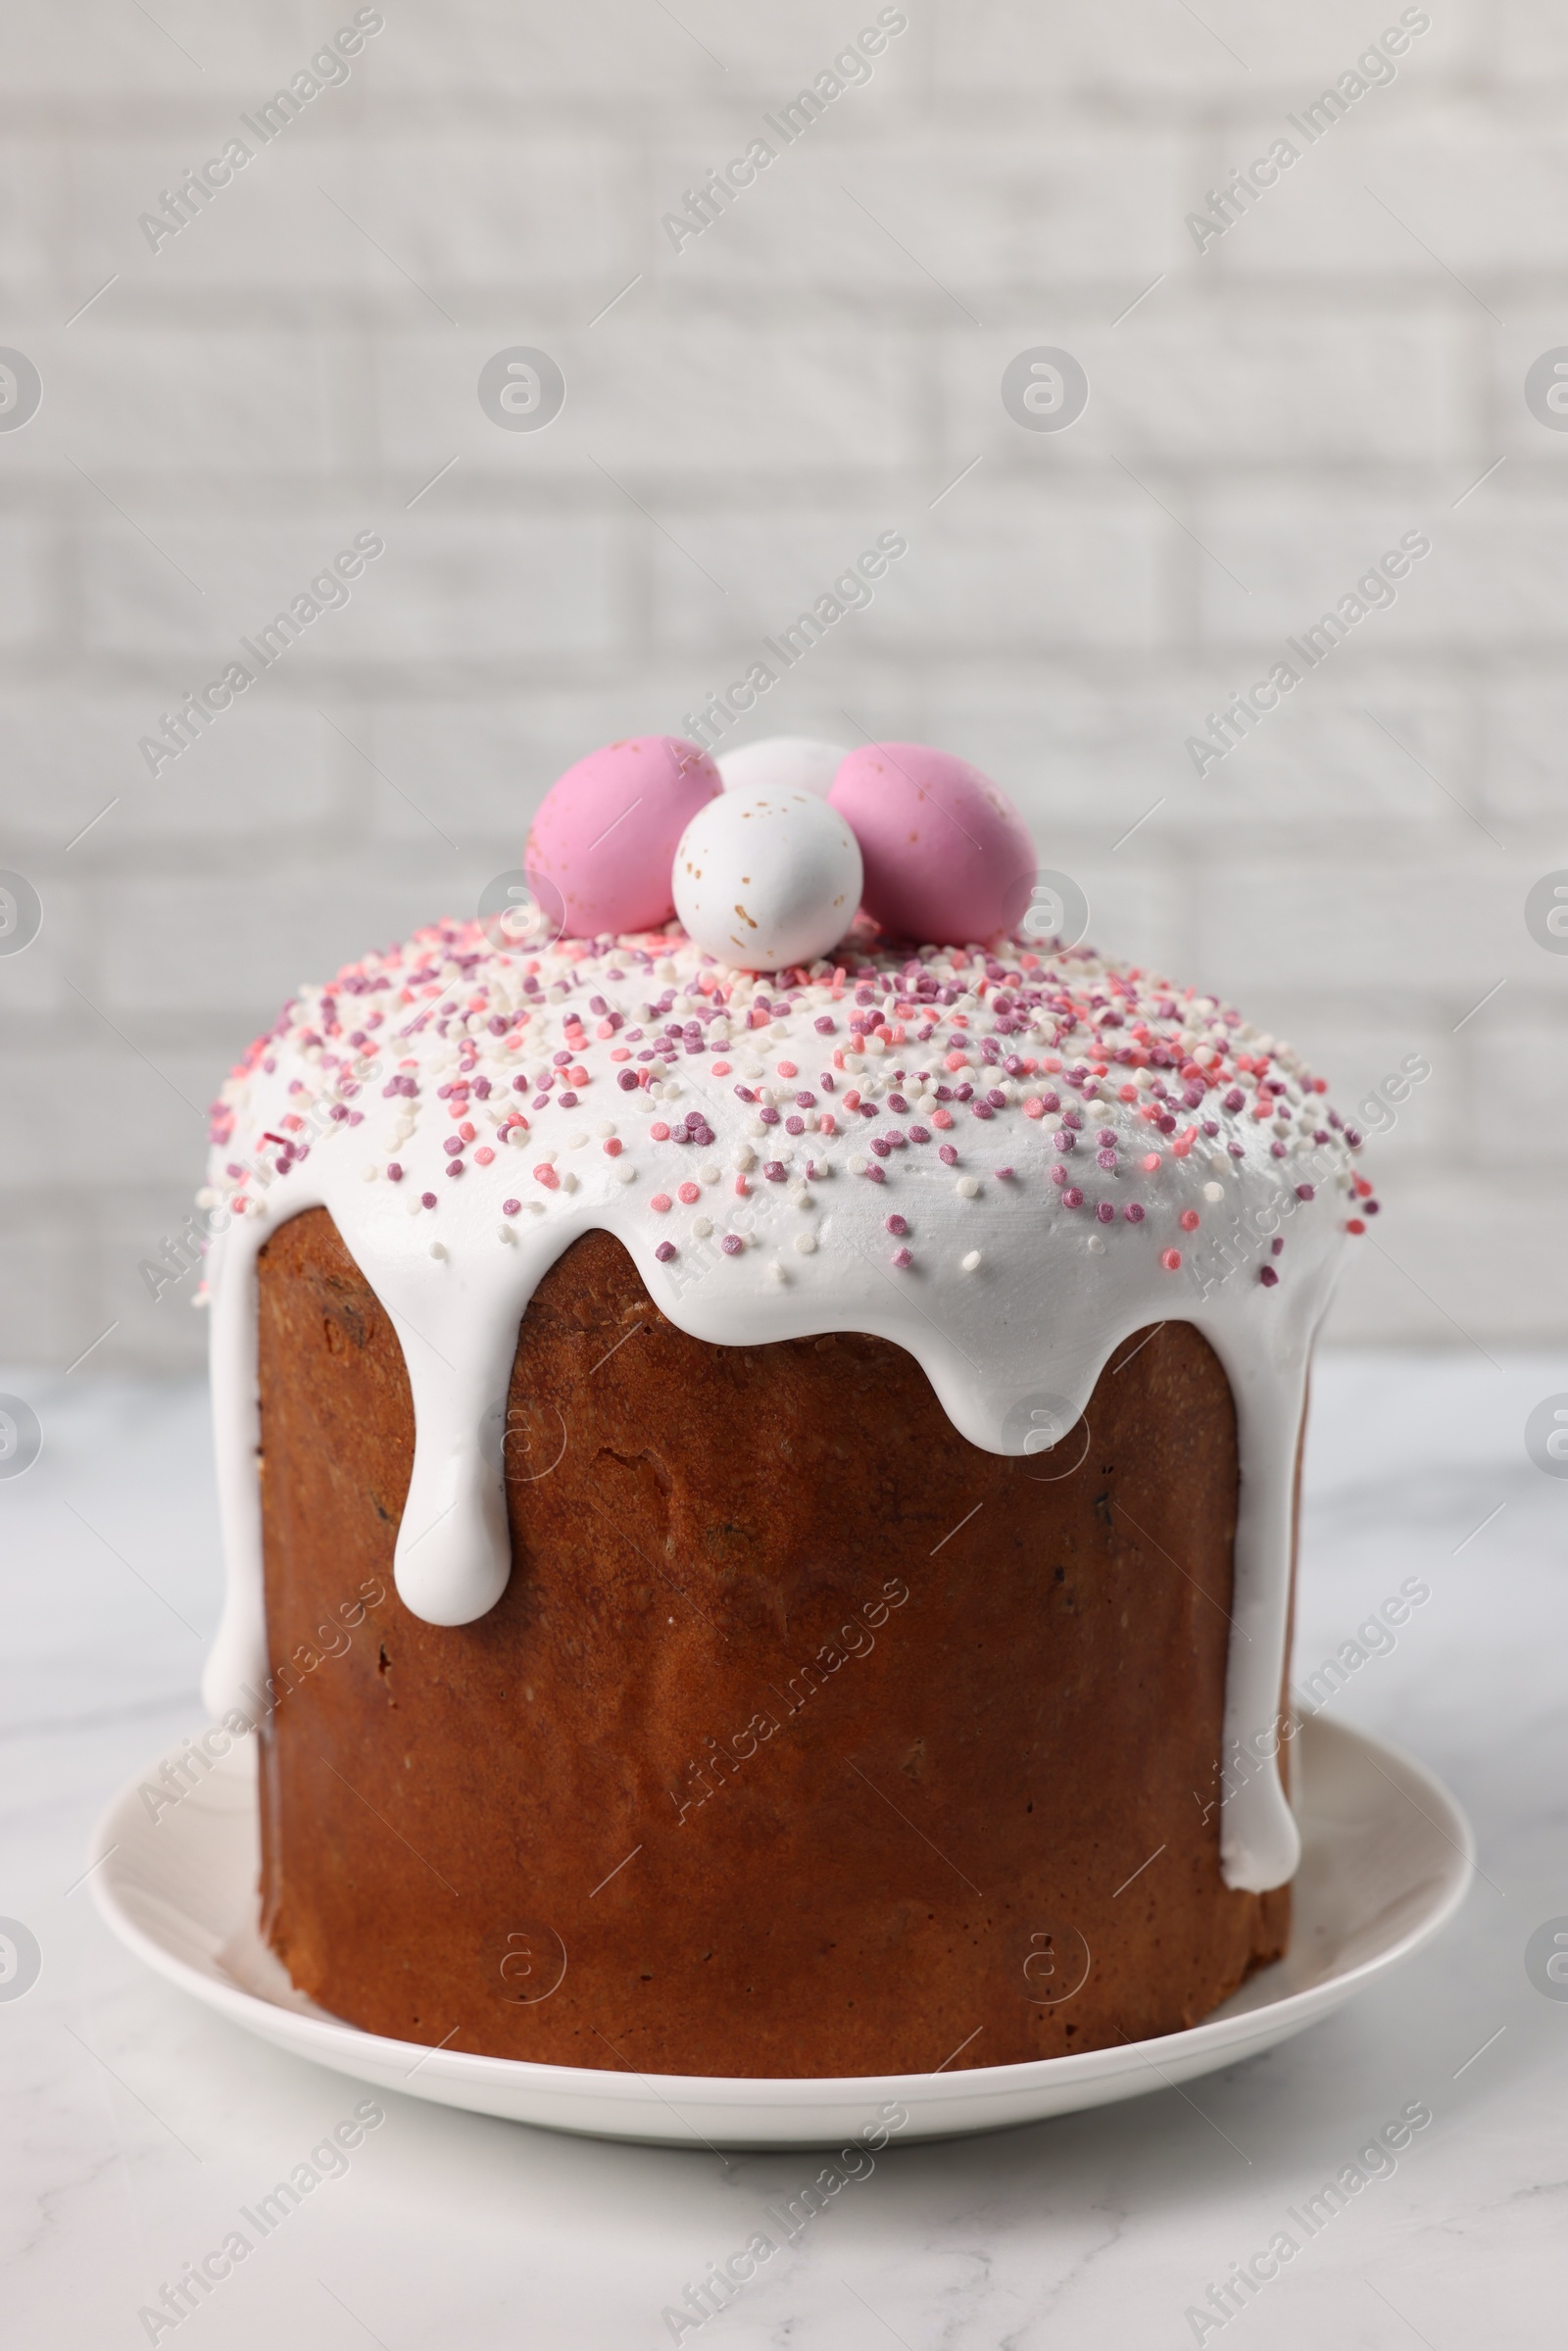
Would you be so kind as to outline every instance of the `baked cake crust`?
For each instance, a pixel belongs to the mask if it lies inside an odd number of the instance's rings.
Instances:
[[[540,1279],[519,1330],[501,1444],[513,1572],[494,1607],[466,1625],[427,1624],[398,1599],[392,1564],[414,1459],[415,1417],[399,1336],[324,1207],[310,1207],[274,1229],[258,1258],[262,1535],[273,1706],[262,1726],[265,1931],[298,1985],[362,2029],[410,2040],[583,2067],[731,2076],[814,2076],[985,2066],[1076,2052],[1194,2024],[1287,1943],[1290,1887],[1250,1893],[1221,1878],[1219,1788],[1239,1483],[1236,1408],[1219,1358],[1191,1323],[1151,1325],[1114,1347],[1080,1422],[1050,1453],[1008,1456],[977,1447],[954,1426],[914,1358],[887,1340],[849,1332],[747,1346],[710,1346],[667,1320],[612,1234],[585,1232]]]

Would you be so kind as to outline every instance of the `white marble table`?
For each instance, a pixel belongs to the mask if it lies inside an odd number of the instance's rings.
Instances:
[[[1434,2123],[1241,2314],[1201,2338],[1294,2351],[1532,2346],[1557,2338],[1568,2259],[1568,2003],[1542,1995],[1523,1965],[1531,1931],[1568,1909],[1568,1486],[1539,1474],[1522,1449],[1527,1410],[1568,1381],[1568,1361],[1510,1357],[1495,1366],[1474,1351],[1452,1356],[1337,1355],[1320,1365],[1309,1465],[1298,1668],[1310,1671],[1410,1574],[1429,1582],[1433,1597],[1332,1702],[1337,1712],[1406,1746],[1446,1777],[1479,1830],[1482,1868],[1456,1926],[1387,1984],[1278,2051],[1178,2090],[988,2139],[888,2151],[701,2333],[706,2343],[829,2351],[1179,2346],[1199,2339],[1186,2311],[1409,2100],[1429,2104]],[[205,1399],[196,1389],[11,1375],[44,1421],[46,1451],[27,1476],[0,1484],[4,1840],[0,1910],[31,1927],[43,1971],[25,1997],[0,2003],[0,2236],[8,2351],[145,2343],[138,2312],[355,2108],[364,2088],[266,2048],[150,1977],[109,1938],[77,1879],[89,1827],[107,1793],[197,1717],[196,1672],[218,1594]],[[250,2351],[590,2346],[628,2351],[672,2340],[661,2313],[812,2174],[809,2158],[655,2152],[564,2138],[391,2097],[382,2126],[179,2327],[178,2341]]]

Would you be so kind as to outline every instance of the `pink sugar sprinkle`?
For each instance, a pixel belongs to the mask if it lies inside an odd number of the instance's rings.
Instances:
[[[913,1262],[912,1251],[906,1248],[901,1248],[894,1254],[892,1260],[893,1264],[901,1269],[908,1267]]]
[[[475,1163],[482,1165],[488,1165],[493,1161],[495,1154],[493,1150],[489,1146],[478,1148],[474,1154]]]
[[[1044,1116],[1044,1102],[1039,1097],[1032,1097],[1023,1103],[1024,1114],[1029,1118],[1038,1120]]]
[[[1154,1173],[1161,1164],[1159,1154],[1152,1152],[1143,1156],[1142,1165],[1146,1172]]]
[[[1167,1249],[1161,1252],[1159,1261],[1164,1269],[1170,1272],[1178,1270],[1182,1263],[1182,1252],[1174,1249]]]
[[[685,1204],[693,1204],[700,1197],[700,1188],[696,1183],[688,1181],[678,1187],[677,1198]]]
[[[731,1066],[726,1060],[718,1060],[711,1064],[712,1073],[716,1076],[725,1076],[731,1074]],[[613,1057],[628,1057],[624,1053]]]
[[[797,1065],[793,1061],[783,1060],[777,1064],[777,1074],[786,1079],[792,1079],[798,1075]]]
[[[653,1123],[650,1131],[652,1139],[657,1142],[662,1142],[668,1139],[670,1131],[668,1124],[662,1119]]]
[[[603,1148],[606,1154],[612,1157],[620,1155],[623,1150],[623,1145],[620,1139],[612,1137],[605,1142]]]
[[[1200,1213],[1191,1207],[1181,1212],[1179,1220],[1182,1229],[1187,1232],[1198,1230],[1200,1222]]]
[[[667,1212],[672,1204],[667,1195],[660,1193],[652,1196],[649,1204],[654,1211],[662,1214]]]
[[[552,1190],[560,1188],[560,1178],[555,1168],[547,1162],[536,1165],[532,1172],[536,1181],[546,1188]]]
[[[1272,1287],[1278,1284],[1279,1277],[1272,1265],[1266,1265],[1260,1268],[1258,1278],[1261,1285],[1267,1287]]]
[[[954,1122],[951,1112],[943,1107],[939,1107],[931,1113],[932,1124],[939,1129],[947,1130],[952,1128]]]

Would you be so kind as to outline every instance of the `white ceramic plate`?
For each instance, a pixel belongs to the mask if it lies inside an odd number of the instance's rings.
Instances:
[[[293,1987],[257,1931],[258,1835],[253,1740],[238,1748],[155,1824],[132,1783],[112,1803],[94,1836],[92,1886],[112,1932],[152,1968],[232,2021],[281,2047],[387,2090],[572,2132],[653,2143],[759,2149],[838,2144],[862,2131],[887,2100],[907,2110],[900,2142],[1004,2128],[1134,2096],[1234,2063],[1298,2033],[1409,1956],[1437,1933],[1462,1900],[1474,1866],[1471,1828],[1450,1794],[1418,1764],[1375,1739],[1309,1717],[1297,1744],[1303,1861],[1296,1883],[1293,1947],[1198,2027],[1153,2039],[1059,2058],[956,2072],[819,2079],[694,2077],[579,2069],[423,2047],[364,2033],[326,2013]]]

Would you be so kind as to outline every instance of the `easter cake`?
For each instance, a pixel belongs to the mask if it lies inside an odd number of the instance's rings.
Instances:
[[[568,769],[540,809],[507,910],[436,924],[303,992],[232,1074],[218,1103],[208,1191],[214,1396],[229,1592],[205,1689],[216,1718],[260,1735],[263,1926],[297,1987],[380,2035],[571,2066],[757,2077],[960,2069],[1068,2054],[1195,2023],[1286,1946],[1298,1839],[1288,1797],[1287,1662],[1297,1473],[1310,1348],[1364,1185],[1319,1079],[1215,1001],[1068,941],[1016,811],[965,762],[915,745],[756,745],[720,769],[696,744],[641,737]]]

